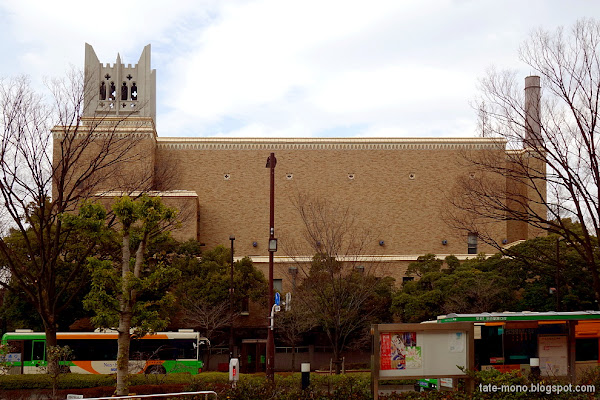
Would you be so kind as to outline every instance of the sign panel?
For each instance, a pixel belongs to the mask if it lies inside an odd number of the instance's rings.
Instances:
[[[384,324],[372,325],[372,333],[375,342],[372,367],[373,393],[376,400],[381,393],[392,390],[397,391],[397,387],[382,382],[399,379],[448,378],[459,378],[470,379],[465,371],[474,368],[474,332],[472,323],[449,323],[445,324],[429,323],[418,324],[414,323]],[[454,382],[446,379],[443,386],[451,386]]]
[[[568,356],[567,335],[538,335],[538,351],[540,362],[540,371],[542,375],[553,376],[566,376],[568,373]]]
[[[280,294],[281,293],[277,292],[275,294],[275,299],[274,301],[275,305],[279,306],[280,304],[281,299],[280,298]]]
[[[289,292],[286,293],[285,307],[285,311],[290,311],[291,309],[291,293]]]
[[[13,362],[20,362],[22,361],[21,357],[21,353],[9,353],[4,356],[4,360],[2,361]]]
[[[392,379],[413,376],[442,376],[449,377],[466,375],[458,366],[467,368],[469,364],[469,340],[472,340],[467,330],[441,329],[445,326],[438,325],[436,330],[426,330],[430,326],[424,326],[422,330],[412,330],[384,331],[378,333],[379,342],[378,355],[378,361],[379,377]],[[406,324],[412,328],[416,324]]]
[[[442,387],[453,388],[453,379],[451,378],[440,378],[439,380],[441,388]]]

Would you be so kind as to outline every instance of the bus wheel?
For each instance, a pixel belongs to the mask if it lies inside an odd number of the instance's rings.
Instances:
[[[147,368],[146,369],[145,373],[148,374],[165,374],[166,372],[165,368],[162,366],[158,365],[154,365]]]

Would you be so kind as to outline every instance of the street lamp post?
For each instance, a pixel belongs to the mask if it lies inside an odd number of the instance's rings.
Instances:
[[[229,348],[229,359],[231,360],[233,357],[234,342],[233,325],[234,318],[233,317],[234,310],[233,305],[233,300],[234,288],[233,284],[234,270],[234,246],[235,236],[230,235],[229,239],[231,242],[231,258],[230,277],[229,300],[229,309],[231,322],[230,323]]]
[[[273,313],[274,299],[273,281],[274,257],[274,253],[277,249],[277,240],[274,235],[274,181],[276,161],[274,153],[271,153],[267,160],[266,167],[270,169],[270,217],[269,244],[268,248],[269,252],[269,289],[268,294],[269,298],[268,303],[268,311],[271,319],[274,315]],[[266,373],[267,379],[274,381],[274,373],[275,351],[273,331],[273,321],[270,321],[267,334],[266,361]]]
[[[555,279],[556,293],[556,311],[559,312],[561,307],[560,306],[560,269],[561,265],[560,256],[560,244],[561,238],[557,238],[556,241],[556,256],[557,260],[556,269]]]

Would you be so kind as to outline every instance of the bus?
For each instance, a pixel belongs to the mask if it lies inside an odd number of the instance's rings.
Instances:
[[[205,347],[210,344],[208,340],[192,330],[183,329],[176,332],[159,332],[139,337],[131,336],[129,373],[160,374],[182,372],[197,374],[201,372],[204,366],[202,359]],[[72,352],[71,360],[60,362],[61,368],[66,372],[90,374],[115,374],[117,369],[118,332],[109,330],[92,332],[57,332],[57,345],[68,346]],[[45,333],[28,330],[18,330],[3,334],[2,344],[8,347],[8,352],[4,357],[9,374],[30,374],[45,373],[47,369]]]
[[[482,370],[495,369],[504,372],[515,370],[529,370],[532,358],[538,362],[541,374],[547,376],[566,376],[575,372],[578,376],[588,369],[600,366],[600,311],[546,312],[525,312],[484,313],[476,314],[448,314],[437,318],[437,323],[458,322],[470,322],[474,323],[475,355],[475,365]]]

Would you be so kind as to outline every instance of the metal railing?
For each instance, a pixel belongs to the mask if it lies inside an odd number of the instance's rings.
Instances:
[[[138,395],[117,396],[113,397],[105,397],[87,398],[83,400],[109,400],[128,399],[132,400],[135,399],[158,398],[167,398],[188,396],[199,395],[204,395],[204,399],[208,400],[209,396],[214,395],[214,399],[218,399],[217,393],[213,391],[199,391],[195,392],[188,392],[170,393],[160,394]]]

